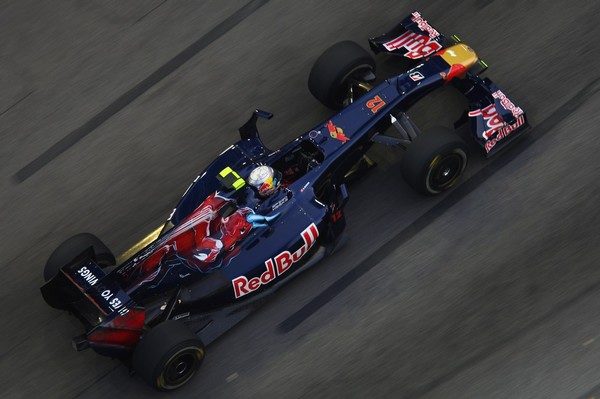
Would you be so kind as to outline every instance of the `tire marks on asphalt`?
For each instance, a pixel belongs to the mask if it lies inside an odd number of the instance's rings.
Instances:
[[[491,160],[468,180],[464,182],[412,223],[378,248],[360,263],[337,280],[297,311],[292,314],[278,325],[279,332],[288,334],[333,299],[350,285],[386,258],[395,250],[409,240],[434,221],[447,210],[473,191],[495,173],[514,159],[535,142],[572,114],[600,90],[600,78],[596,78],[587,84],[572,97],[536,126],[526,135],[498,157]]]
[[[147,91],[172,73],[212,43],[228,32],[268,2],[270,0],[252,0],[246,4],[205,34],[151,74],[115,100],[88,120],[84,124],[72,131],[22,168],[13,175],[13,179],[17,184],[22,183],[96,129]]]
[[[8,112],[31,95],[32,93],[33,95],[34,91],[31,91],[19,99],[14,103],[0,113],[0,117],[7,113]]]
[[[163,5],[169,0],[162,0],[159,4],[155,6],[145,13],[134,22],[134,24],[136,24],[143,20],[145,18]]]

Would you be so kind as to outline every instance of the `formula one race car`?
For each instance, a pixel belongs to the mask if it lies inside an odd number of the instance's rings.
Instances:
[[[345,225],[344,208],[348,199],[347,181],[370,167],[365,154],[374,142],[405,148],[401,172],[408,183],[418,191],[432,196],[454,187],[467,164],[467,146],[456,133],[442,128],[422,133],[404,112],[426,93],[450,83],[465,95],[470,105],[462,120],[470,120],[472,135],[486,156],[492,155],[527,129],[526,115],[493,82],[478,76],[486,67],[473,50],[455,38],[446,38],[426,22],[418,12],[413,12],[388,34],[370,39],[371,50],[415,60],[414,68],[375,84],[375,62],[370,54],[354,42],[342,41],[327,49],[317,60],[310,73],[308,85],[312,94],[326,106],[341,111],[274,152],[262,144],[256,126],[258,118],[271,118],[272,114],[258,109],[240,130],[241,139],[223,152],[190,185],[155,240],[115,268],[115,257],[97,237],[86,233],[69,238],[52,253],[44,269],[45,284],[40,288],[45,301],[52,307],[69,311],[82,321],[86,331],[72,340],[77,351],[90,347],[100,354],[123,359],[133,370],[153,386],[162,390],[174,390],[190,380],[205,356],[205,346],[246,316],[261,299],[338,248]],[[398,134],[384,134],[388,130]]]

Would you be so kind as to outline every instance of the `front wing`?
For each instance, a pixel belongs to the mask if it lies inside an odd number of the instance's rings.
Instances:
[[[469,102],[467,114],[473,137],[488,157],[496,153],[529,128],[525,112],[508,97],[497,85],[488,78],[482,78],[478,76],[488,68],[486,63],[481,60],[461,79],[453,79],[453,83],[465,96]],[[439,53],[460,41],[457,36],[448,37],[441,33],[424,19],[418,11],[414,11],[389,32],[369,40],[371,48],[376,54],[382,52],[393,55],[398,55],[417,62],[421,62]]]

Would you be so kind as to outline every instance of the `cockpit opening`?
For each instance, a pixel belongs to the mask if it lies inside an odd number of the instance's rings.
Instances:
[[[324,156],[322,152],[315,144],[308,140],[304,140],[299,143],[297,147],[285,155],[280,159],[273,163],[272,167],[282,172],[282,184],[285,186],[289,185],[303,176],[309,171],[323,162]]]

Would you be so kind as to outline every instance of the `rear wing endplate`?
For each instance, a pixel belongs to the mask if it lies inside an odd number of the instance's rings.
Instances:
[[[64,266],[57,275],[41,287],[41,294],[50,306],[60,309],[72,310],[85,318],[91,326],[98,324],[100,319],[105,320],[127,314],[135,305],[131,299],[119,286],[115,280],[106,278],[106,274],[93,258],[93,249],[84,252],[70,263]],[[95,312],[89,311],[95,308]]]

